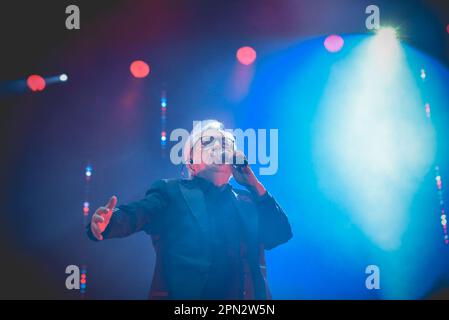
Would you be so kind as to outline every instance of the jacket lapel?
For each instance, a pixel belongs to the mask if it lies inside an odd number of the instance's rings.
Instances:
[[[232,197],[232,201],[240,217],[244,230],[248,237],[250,243],[257,244],[258,230],[258,213],[252,201],[248,195],[238,193],[232,189],[231,190],[233,195]],[[188,182],[179,184],[181,192],[191,212],[196,219],[201,229],[205,236],[205,239],[210,239],[210,232],[204,194],[201,190],[192,186]]]
[[[205,239],[209,239],[210,231],[209,229],[208,218],[206,210],[206,205],[204,195],[200,189],[196,188],[191,188],[190,186],[186,186],[184,183],[180,183],[179,185],[182,194],[191,212],[196,219],[201,229],[205,236]]]

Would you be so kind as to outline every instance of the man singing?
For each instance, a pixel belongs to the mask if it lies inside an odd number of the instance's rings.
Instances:
[[[98,208],[87,227],[88,236],[95,241],[112,238],[124,237],[136,232],[143,231],[150,235],[156,252],[156,264],[149,297],[153,299],[271,299],[266,274],[264,250],[269,250],[288,241],[292,236],[291,226],[285,213],[256,177],[246,161],[237,163],[235,159],[244,159],[243,153],[236,148],[235,139],[231,133],[224,130],[223,124],[214,120],[201,121],[199,129],[192,131],[185,146],[184,153],[189,179],[164,179],[155,182],[146,193],[145,197],[138,201],[116,207],[117,198],[113,195],[106,206]],[[231,176],[248,190],[236,189],[230,186],[229,181]]]

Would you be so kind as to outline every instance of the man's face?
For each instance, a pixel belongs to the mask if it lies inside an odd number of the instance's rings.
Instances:
[[[225,137],[223,133],[215,129],[208,129],[203,132],[200,139],[194,144],[192,154],[194,162],[191,166],[195,172],[195,176],[200,173],[203,175],[209,173],[219,173],[230,177],[233,172],[229,163],[231,162],[233,153],[233,145],[234,141],[229,137]]]

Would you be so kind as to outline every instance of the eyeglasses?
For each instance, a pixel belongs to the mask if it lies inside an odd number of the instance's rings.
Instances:
[[[226,137],[206,136],[201,136],[201,144],[204,148],[208,148],[212,147],[217,140],[220,141],[222,146],[225,147],[234,147],[234,140],[231,139]]]

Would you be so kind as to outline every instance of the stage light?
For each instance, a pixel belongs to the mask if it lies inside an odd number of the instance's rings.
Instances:
[[[390,41],[398,39],[397,38],[397,32],[395,28],[391,27],[381,27],[377,32],[376,36],[381,39],[386,41]]]
[[[440,190],[442,189],[442,184],[441,177],[439,176],[437,176],[436,179],[437,188]]]
[[[420,74],[421,79],[424,80],[425,80],[426,76],[426,73],[424,69],[421,69]]]
[[[87,179],[89,179],[90,178],[92,174],[92,170],[93,170],[91,166],[89,164],[86,168],[85,174]]]
[[[83,266],[81,270],[80,288],[80,293],[83,294],[86,292],[87,282],[87,271],[85,266]]]
[[[324,43],[325,48],[330,52],[333,53],[337,52],[341,50],[344,44],[344,41],[342,37],[338,35],[330,35],[325,38]]]
[[[30,89],[35,92],[44,90],[45,86],[46,86],[46,82],[44,78],[38,75],[30,75],[27,80],[27,84]]]
[[[446,30],[449,35],[449,23],[446,27]]]
[[[373,36],[369,36],[363,41],[341,61],[328,78],[327,89],[320,102],[321,115],[317,123],[316,144],[318,165],[323,172],[321,179],[332,176],[332,181],[327,182],[326,191],[347,209],[353,221],[376,245],[385,250],[393,250],[399,247],[409,219],[408,210],[415,191],[419,188],[421,179],[428,172],[435,155],[435,140],[432,129],[423,113],[423,104],[415,76],[410,67],[394,28],[384,28]]]
[[[86,274],[81,274],[81,281],[79,281],[83,284],[86,284]]]
[[[167,106],[167,99],[163,97],[162,99],[161,97],[161,106],[162,108],[166,108]]]
[[[368,47],[365,53],[373,69],[376,73],[385,77],[385,81],[389,81],[388,78],[391,78],[393,74],[397,71],[396,69],[400,66],[402,51],[400,42],[397,36],[396,28],[391,27],[383,27],[378,30],[373,38],[370,39],[367,43]]]
[[[62,74],[59,76],[59,80],[62,82],[64,82],[68,80],[68,78],[67,74]]]
[[[397,35],[396,29],[392,27],[383,27],[378,30],[375,36],[373,43],[375,45],[375,49],[378,53],[378,55],[381,59],[392,60],[394,57],[389,58],[390,55],[394,55],[399,49],[399,43]]]
[[[84,215],[88,215],[89,211],[89,202],[85,201],[87,202],[84,202],[83,207],[83,211]]]
[[[161,148],[164,152],[166,144],[167,140],[166,133],[166,120],[167,100],[167,92],[164,90],[162,90],[161,95],[160,102],[161,100],[161,138],[160,136],[161,142]]]
[[[236,56],[239,62],[244,65],[249,65],[253,63],[256,59],[257,54],[256,53],[256,52],[252,47],[246,46],[238,49]]]
[[[426,103],[425,106],[425,110],[427,118],[430,118],[431,114],[430,104],[428,103]]]
[[[136,78],[145,78],[150,73],[150,69],[149,65],[145,62],[141,60],[135,60],[137,61],[133,61],[130,66],[130,71],[132,75]]]

